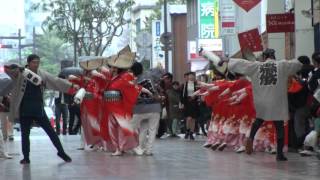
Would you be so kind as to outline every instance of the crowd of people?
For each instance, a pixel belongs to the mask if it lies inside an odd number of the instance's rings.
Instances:
[[[27,57],[27,66],[23,68],[13,64],[5,67],[5,71],[11,78],[13,82],[9,107],[8,96],[1,97],[1,119],[4,123],[11,119],[18,119],[21,127],[22,146],[23,158],[20,164],[29,164],[30,144],[29,136],[31,127],[35,124],[43,128],[58,151],[57,155],[67,162],[72,161],[63,148],[59,139],[60,133],[73,135],[81,131],[81,142],[79,150],[85,150],[89,148],[99,149],[110,152],[112,156],[120,156],[124,153],[131,151],[138,155],[152,155],[154,142],[156,138],[170,137],[177,138],[182,134],[184,139],[194,141],[196,136],[201,134],[206,137],[206,142],[203,146],[212,150],[222,151],[226,148],[234,149],[238,153],[245,152],[250,154],[254,151],[266,151],[276,154],[276,160],[281,161],[287,160],[283,152],[290,148],[297,150],[304,156],[316,154],[319,145],[320,113],[320,91],[318,87],[320,82],[320,53],[313,53],[312,58],[312,64],[307,56],[302,56],[295,60],[276,60],[274,50],[268,49],[263,52],[263,60],[251,62],[243,59],[220,59],[219,65],[214,68],[214,76],[210,78],[205,74],[198,75],[194,72],[185,72],[185,83],[175,82],[171,73],[166,73],[159,69],[154,72],[143,70],[143,65],[135,61],[135,53],[131,52],[130,47],[126,47],[114,55],[107,58],[101,57],[86,57],[80,58],[80,66],[83,70],[82,74],[56,77],[44,71],[39,69],[40,57],[33,54]],[[52,127],[44,110],[43,93],[45,89],[51,89],[58,92],[55,100],[56,130]],[[11,158],[5,150],[3,141],[12,136],[6,131],[4,138],[0,132],[0,157]],[[228,69],[222,71],[217,67],[228,63]],[[61,129],[60,118],[63,123]],[[75,124],[75,115],[78,120]],[[30,70],[29,74],[25,71]]]

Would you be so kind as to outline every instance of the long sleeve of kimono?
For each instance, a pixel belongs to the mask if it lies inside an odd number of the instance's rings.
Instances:
[[[131,111],[134,106],[135,105],[139,95],[141,93],[142,87],[143,86],[136,85],[132,80],[134,79],[132,75],[127,73],[123,75],[121,79],[121,92],[123,96],[124,104],[125,107],[124,108]]]
[[[52,75],[51,74],[44,71],[40,71],[39,69],[39,74],[43,80],[45,84],[46,88],[53,90],[60,91],[66,93],[68,92],[72,85],[73,84],[64,79],[62,79]]]
[[[287,74],[288,75],[292,75],[296,74],[299,70],[301,70],[303,65],[298,60],[294,59],[295,60],[281,60],[281,62],[285,65],[281,67],[285,68],[284,69],[284,70]]]
[[[79,85],[81,87],[83,87],[84,83],[83,84],[82,78],[77,77],[73,76],[68,79],[71,83]]]
[[[228,64],[228,70],[231,72],[239,73],[241,74],[250,76],[252,73],[256,71],[257,66],[257,62],[250,62],[246,60],[242,59],[230,59],[229,63]]]

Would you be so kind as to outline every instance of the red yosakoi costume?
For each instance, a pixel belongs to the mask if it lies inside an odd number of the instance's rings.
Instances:
[[[132,118],[132,111],[138,97],[142,88],[132,82],[134,78],[133,74],[126,72],[124,72],[112,78],[104,92],[104,105],[106,112],[107,116],[104,117],[101,124],[103,129],[104,133],[108,132],[108,134],[104,134],[104,139],[111,145],[110,150],[117,150],[123,151],[131,149],[138,145],[138,139],[137,132],[133,128],[130,122]]]
[[[86,144],[91,145],[93,145],[100,141],[101,139],[99,135],[100,130],[99,123],[99,115],[100,117],[99,105],[101,100],[101,96],[99,93],[98,84],[97,79],[93,78],[86,80],[84,76],[81,76],[79,79],[71,80],[72,81],[80,86],[86,90],[86,95],[83,100],[80,106],[81,123],[83,128],[84,137]]]

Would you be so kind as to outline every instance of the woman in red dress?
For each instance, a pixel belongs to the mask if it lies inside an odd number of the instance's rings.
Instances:
[[[129,73],[127,70],[131,67],[133,63],[135,58],[135,54],[130,52],[125,53],[116,55],[111,57],[108,61],[109,70],[112,75],[112,77],[107,87],[103,93],[104,97],[104,106],[108,116],[103,119],[102,128],[108,128],[108,134],[104,136],[105,140],[112,146],[108,147],[115,153],[112,153],[113,156],[120,156],[124,151],[129,150],[135,148],[138,144],[138,138],[137,133],[134,129],[131,123],[132,115],[132,111],[138,97],[141,91],[152,95],[149,91],[137,85],[133,82],[134,78],[133,74]]]
[[[101,87],[106,81],[102,74],[97,73],[95,70],[103,64],[103,58],[95,57],[87,57],[79,63],[80,67],[84,69],[84,73],[82,76],[69,80],[74,83],[79,85],[80,87],[85,89],[86,93],[80,105],[80,110],[81,122],[83,130],[82,136],[83,136],[86,145],[95,145],[101,142],[100,133],[100,119],[101,119],[100,115],[101,111],[100,107],[101,99],[102,99],[101,94],[99,91]],[[84,146],[79,148],[80,149],[84,149]]]

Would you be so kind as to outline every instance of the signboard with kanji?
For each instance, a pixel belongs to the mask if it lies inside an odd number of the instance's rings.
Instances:
[[[163,25],[161,21],[157,20],[156,20],[152,22],[152,59],[151,66],[154,67],[158,66],[160,64],[164,66],[164,53],[162,49],[161,48],[161,44],[160,39],[161,35],[163,32]]]
[[[198,6],[199,28],[199,39],[213,39],[218,37],[219,35],[219,0],[199,0]]]
[[[244,32],[238,34],[238,37],[241,49],[249,49],[253,52],[262,51],[263,49],[261,37],[257,28]]]
[[[267,14],[266,16],[267,28],[267,32],[269,33],[273,33],[290,32],[294,32],[295,30],[295,21],[294,14],[292,13],[285,13],[283,14]]]
[[[249,11],[261,2],[261,0],[234,0],[234,1],[236,4],[247,12]]]
[[[232,1],[234,0],[220,0],[220,7],[221,25],[221,35],[225,35],[234,34],[236,33],[235,27],[236,21],[236,12],[235,3]]]

